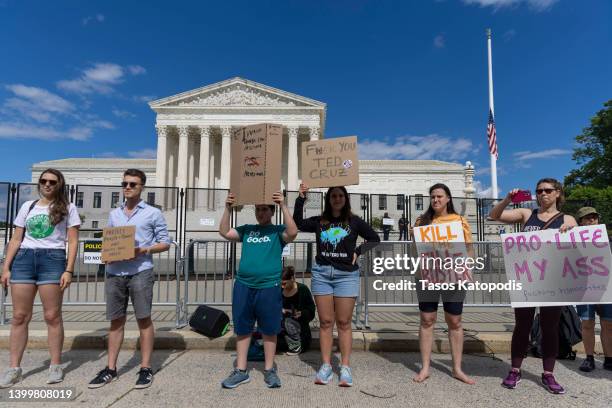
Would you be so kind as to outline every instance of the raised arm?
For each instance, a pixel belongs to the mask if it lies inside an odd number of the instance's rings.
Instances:
[[[522,208],[508,210],[504,209],[512,202],[512,197],[520,190],[515,188],[508,193],[507,196],[494,207],[489,214],[489,218],[509,224],[521,223],[524,224],[529,218],[532,212],[528,209]]]
[[[313,217],[305,219],[303,217],[303,209],[306,198],[306,194],[308,190],[307,186],[303,184],[300,184],[299,195],[296,199],[294,207],[293,219],[297,227],[300,231],[307,232],[316,232],[319,222],[317,217]]]
[[[293,241],[296,237],[298,233],[298,229],[288,208],[285,202],[283,195],[281,191],[274,193],[273,198],[274,202],[279,206],[283,214],[283,218],[285,222],[286,227],[282,235],[283,242],[287,244]]]
[[[235,197],[233,193],[229,192],[226,201],[223,215],[222,216],[219,227],[219,234],[224,238],[230,241],[240,241],[240,234],[235,230],[237,229],[230,228],[230,222],[231,208],[235,201]]]

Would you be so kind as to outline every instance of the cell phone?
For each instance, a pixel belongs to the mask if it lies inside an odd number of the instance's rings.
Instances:
[[[511,201],[516,204],[519,203],[532,200],[531,199],[531,192],[528,190],[518,190],[512,197]]]

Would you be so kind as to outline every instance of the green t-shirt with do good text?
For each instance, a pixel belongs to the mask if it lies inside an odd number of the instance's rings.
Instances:
[[[250,288],[261,289],[272,287],[280,284],[282,271],[282,250],[285,245],[282,239],[282,234],[287,227],[284,225],[275,225],[271,224],[263,226],[247,224],[237,227],[236,230],[239,233],[242,244],[241,257],[236,279]]]

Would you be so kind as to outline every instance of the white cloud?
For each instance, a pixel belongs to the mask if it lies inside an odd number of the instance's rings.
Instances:
[[[128,152],[128,156],[132,158],[136,158],[151,159],[156,158],[157,154],[157,150],[150,148],[144,148],[144,149],[136,151],[130,151]]]
[[[14,94],[17,98],[13,98],[9,99],[10,103],[15,107],[28,107],[36,109],[38,111],[58,113],[68,113],[74,110],[74,106],[67,100],[42,88],[28,86],[21,84],[12,84],[5,87]]]
[[[444,48],[445,46],[445,39],[444,34],[441,33],[434,37],[433,43],[435,48]]]
[[[146,73],[146,69],[143,67],[139,65],[130,65],[127,67],[131,75],[139,75],[144,74]]]
[[[136,95],[131,98],[136,102],[143,103],[147,103],[158,98],[154,95]]]
[[[113,108],[112,111],[113,115],[114,115],[121,118],[132,118],[137,116],[133,113],[128,111],[115,108]]]
[[[80,94],[90,94],[94,93],[109,94],[114,91],[114,86],[124,82],[126,72],[132,75],[142,75],[146,73],[146,69],[139,65],[130,65],[124,68],[120,65],[113,63],[96,63],[90,67],[82,71],[80,76],[73,79],[61,80],[57,82],[57,87],[65,91]]]
[[[523,3],[527,4],[531,9],[538,12],[543,11],[550,9],[553,5],[560,0],[461,0],[466,4],[471,5],[473,4],[478,5],[481,7],[492,7],[496,10],[506,7],[517,6]]]
[[[428,160],[437,159],[447,161],[456,161],[465,159],[470,155],[477,153],[478,149],[470,140],[463,138],[454,138],[445,137],[435,134],[424,136],[404,136],[395,138],[393,142],[377,140],[367,140],[359,144],[360,159],[415,159]]]
[[[91,22],[96,22],[100,23],[104,22],[105,18],[106,17],[102,14],[99,13],[94,16],[88,16],[82,19],[82,23],[83,25],[87,25]]]
[[[542,159],[555,158],[559,156],[564,156],[572,153],[572,151],[564,149],[547,149],[539,152],[525,151],[515,152],[513,155],[516,161],[523,161],[537,159]]]
[[[57,129],[54,127],[37,126],[18,123],[6,123],[0,122],[0,139],[29,139],[52,140],[68,139],[72,140],[83,141],[89,139],[92,134],[92,129],[87,127],[81,127],[77,126],[64,130]]]
[[[477,180],[474,180],[474,189],[475,187],[477,197],[482,198],[490,198],[491,196],[491,192],[492,188],[489,186],[484,186],[481,181]]]
[[[516,30],[514,29],[510,29],[505,32],[504,31],[503,37],[504,41],[508,42],[509,41],[516,36]]]

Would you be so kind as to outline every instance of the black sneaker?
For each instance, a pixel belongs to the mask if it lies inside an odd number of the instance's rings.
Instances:
[[[151,368],[141,368],[139,372],[138,373],[138,379],[134,387],[134,388],[141,389],[150,387],[153,381],[153,372]]]
[[[595,368],[595,364],[594,360],[590,359],[586,358],[579,367],[579,370],[585,372],[590,372],[594,370]]]
[[[118,378],[117,371],[109,369],[107,366],[97,374],[95,378],[89,383],[88,388],[99,388],[117,379]]]

